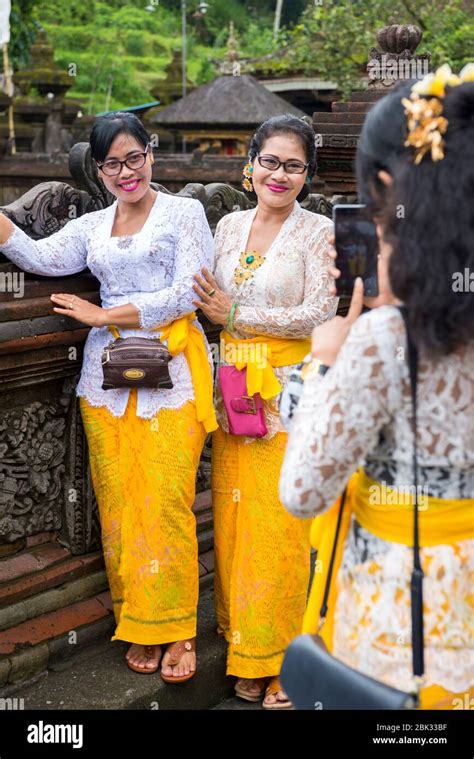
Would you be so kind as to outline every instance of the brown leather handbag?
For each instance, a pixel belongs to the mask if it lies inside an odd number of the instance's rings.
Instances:
[[[173,385],[169,371],[169,363],[172,357],[167,348],[158,339],[135,337],[124,338],[118,337],[105,347],[102,354],[103,383],[101,389],[134,388],[146,387],[157,389],[171,389]]]

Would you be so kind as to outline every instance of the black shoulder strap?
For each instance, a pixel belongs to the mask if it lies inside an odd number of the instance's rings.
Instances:
[[[424,646],[423,623],[423,573],[420,560],[419,533],[418,473],[417,456],[417,383],[418,353],[417,348],[411,337],[406,308],[399,307],[405,323],[407,336],[408,358],[412,398],[414,439],[413,454],[414,482],[415,491],[414,506],[413,567],[411,579],[411,602],[413,675],[420,677],[424,674]],[[328,606],[328,601],[337,545],[346,497],[346,488],[342,495],[335,535],[320,613],[320,628],[326,617]]]
[[[342,494],[334,540],[328,570],[324,594],[320,611],[320,628],[326,617],[328,605],[328,600],[329,594],[335,559],[336,550],[340,531],[341,521],[346,498],[347,488],[345,488]]]
[[[413,669],[414,675],[421,677],[424,672],[424,646],[423,623],[423,572],[420,559],[419,536],[418,472],[417,455],[417,390],[418,356],[417,348],[412,338],[408,318],[407,309],[403,306],[399,308],[404,320],[407,336],[408,358],[412,398],[413,425],[414,431],[413,461],[415,494],[414,515],[414,530],[413,549],[414,563],[411,580],[412,643]]]

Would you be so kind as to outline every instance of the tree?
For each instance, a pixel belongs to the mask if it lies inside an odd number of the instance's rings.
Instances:
[[[401,24],[410,23],[418,25],[423,30],[423,38],[417,52],[431,52],[434,68],[446,62],[458,71],[472,56],[474,41],[474,25],[466,0],[415,0],[372,0],[365,2],[346,0],[326,0],[321,4],[308,6],[300,21],[288,38],[289,45],[285,65],[289,68],[299,68],[336,82],[344,95],[348,96],[353,88],[360,87],[360,76],[365,72],[368,50],[376,44],[375,34],[378,29],[389,24]]]
[[[29,53],[31,45],[37,33],[37,25],[33,17],[33,13],[35,4],[35,0],[12,0],[11,6],[10,25],[10,33],[9,54],[11,65],[15,71],[20,65],[25,65],[29,58]]]

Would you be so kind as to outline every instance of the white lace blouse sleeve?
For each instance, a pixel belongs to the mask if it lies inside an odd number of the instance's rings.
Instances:
[[[397,357],[397,346],[405,345],[404,330],[400,328],[401,317],[394,308],[384,307],[362,316],[354,324],[334,366],[323,377],[316,375],[307,379],[292,425],[280,478],[280,497],[287,510],[294,515],[303,518],[316,515],[329,508],[341,492],[351,475],[363,464],[367,454],[375,449],[381,428],[386,425],[400,403],[400,376],[404,362]]]
[[[70,221],[59,231],[46,238],[36,241],[32,239],[16,225],[6,242],[0,245],[0,249],[10,260],[24,271],[45,276],[64,276],[79,272],[87,267],[87,252],[85,226],[87,222],[87,214]]]
[[[240,332],[252,336],[256,334],[264,334],[273,336],[293,338],[307,337],[311,334],[314,327],[335,315],[337,308],[338,298],[331,295],[329,291],[331,280],[327,269],[332,265],[332,259],[328,256],[329,239],[333,234],[332,225],[328,224],[319,228],[308,244],[305,259],[304,301],[299,305],[288,307],[265,307],[239,306],[234,321],[235,328]]]
[[[192,301],[196,297],[192,287],[194,274],[199,272],[204,265],[212,272],[214,260],[214,246],[212,234],[202,205],[199,200],[189,199],[184,205],[182,214],[178,223],[173,282],[170,286],[155,292],[142,292],[134,294],[129,301],[138,309],[140,326],[145,330],[166,324],[196,309]]]

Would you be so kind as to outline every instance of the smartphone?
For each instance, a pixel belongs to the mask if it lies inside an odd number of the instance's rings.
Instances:
[[[378,296],[377,265],[379,248],[376,229],[366,205],[353,205],[346,204],[333,206],[333,218],[335,226],[335,244],[337,255],[335,264],[342,274],[335,281],[338,296],[351,296],[353,291],[355,279],[360,276],[364,283],[364,296]]]

